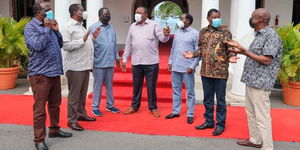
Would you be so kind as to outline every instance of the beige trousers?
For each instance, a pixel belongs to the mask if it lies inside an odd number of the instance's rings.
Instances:
[[[255,144],[262,144],[262,150],[273,150],[272,128],[271,118],[270,113],[270,101],[269,97],[271,92],[261,89],[254,88],[249,86],[246,86],[245,103],[249,129],[250,141]]]

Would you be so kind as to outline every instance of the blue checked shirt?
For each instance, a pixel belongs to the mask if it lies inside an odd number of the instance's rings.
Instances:
[[[29,58],[29,64],[28,68],[29,72],[28,75],[29,77],[37,75],[41,75],[49,77],[55,77],[63,74],[61,48],[63,44],[62,36],[59,31],[55,31],[49,28],[44,26],[42,22],[35,18],[34,18],[26,25],[24,35],[26,44],[29,50],[30,55]]]
[[[169,59],[169,64],[172,64],[172,71],[184,73],[187,72],[188,67],[194,70],[195,70],[195,67],[199,64],[200,58],[201,57],[187,59],[183,57],[183,53],[184,55],[186,50],[187,50],[191,52],[195,52],[198,50],[198,46],[199,32],[191,27],[188,27],[188,28],[184,30],[180,29],[177,30],[174,36],[171,52]]]
[[[109,25],[105,26],[99,21],[89,27],[89,29],[91,32],[92,35],[95,31],[97,27],[100,27],[101,29],[99,36],[95,39],[93,40],[94,48],[94,67],[97,68],[103,68],[114,67],[114,64],[117,59],[119,59],[118,47],[117,46],[116,33],[113,27],[114,26]]]

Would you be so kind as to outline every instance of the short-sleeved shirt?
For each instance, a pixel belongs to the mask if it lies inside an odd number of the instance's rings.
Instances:
[[[273,58],[271,65],[265,65],[258,62],[248,57],[246,59],[244,66],[244,70],[241,78],[241,82],[245,83],[248,86],[256,88],[263,89],[269,91],[273,88],[277,74],[278,71],[280,67],[280,62],[282,54],[282,42],[280,38],[276,32],[272,27],[268,26],[267,26],[256,33],[255,39],[254,39],[249,48],[249,51],[257,55],[272,56]]]

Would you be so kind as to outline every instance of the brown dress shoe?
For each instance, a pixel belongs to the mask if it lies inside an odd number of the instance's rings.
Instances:
[[[136,112],[136,110],[134,110],[134,109],[130,107],[130,108],[123,113],[125,115],[126,115]]]
[[[152,110],[151,112],[154,117],[159,118],[160,116],[159,112],[157,111],[159,110]]]
[[[255,144],[253,143],[248,139],[244,140],[241,140],[237,141],[238,146],[239,145],[253,147],[257,148],[261,148],[262,146],[262,144]]]

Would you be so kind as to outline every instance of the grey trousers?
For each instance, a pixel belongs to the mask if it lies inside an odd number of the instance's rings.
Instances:
[[[69,89],[68,98],[68,119],[69,123],[75,123],[79,117],[83,117],[87,116],[86,113],[85,107],[86,103],[87,89],[88,91],[89,76],[90,72],[88,71],[70,71],[70,70],[66,72],[66,76],[68,81],[68,91]]]

